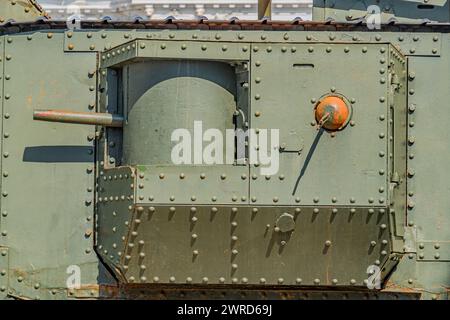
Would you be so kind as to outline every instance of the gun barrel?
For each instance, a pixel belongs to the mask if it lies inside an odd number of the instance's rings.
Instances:
[[[33,113],[33,119],[36,120],[53,122],[70,123],[76,124],[97,125],[111,127],[122,127],[124,119],[121,115],[106,113],[84,112],[80,112],[61,110],[35,110]]]

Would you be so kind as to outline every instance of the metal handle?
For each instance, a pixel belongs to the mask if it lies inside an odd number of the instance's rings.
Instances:
[[[80,112],[61,110],[35,110],[33,113],[33,119],[36,120],[53,122],[70,123],[76,124],[97,125],[111,127],[123,127],[124,118],[120,115],[107,113],[84,112]]]

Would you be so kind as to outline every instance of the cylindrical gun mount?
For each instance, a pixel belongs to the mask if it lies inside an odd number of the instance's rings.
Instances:
[[[78,124],[97,125],[111,127],[122,127],[124,119],[121,115],[106,113],[84,112],[80,112],[60,110],[35,110],[33,113],[33,119],[37,120],[53,122],[69,123]]]

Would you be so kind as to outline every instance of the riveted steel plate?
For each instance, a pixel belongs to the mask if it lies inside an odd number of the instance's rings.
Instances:
[[[249,179],[248,174],[249,170],[248,166],[218,165],[210,166],[206,165],[202,166],[189,166],[137,166],[137,172],[136,201],[139,203],[155,203],[160,204],[164,203],[183,204],[190,204],[194,205],[201,204],[247,204],[249,201]]]
[[[258,208],[242,207],[213,207],[209,206],[183,207],[156,206],[143,208],[142,213],[135,219],[131,227],[133,233],[128,240],[126,277],[128,282],[144,283],[241,284],[294,285],[352,285],[363,286],[367,275],[367,267],[376,264],[383,265],[389,255],[390,249],[387,214],[376,212],[366,207],[354,210],[344,209],[333,212],[331,208],[322,208],[318,213],[313,208],[273,207]],[[277,232],[276,225],[278,218],[285,212],[291,214],[296,224],[292,232]]]
[[[99,183],[97,204],[98,216],[96,249],[98,254],[106,261],[115,266],[119,264],[126,242],[125,240],[129,230],[129,224],[131,220],[131,215],[134,208],[134,189],[135,179],[134,170],[129,167],[119,167],[121,168],[108,169],[104,170],[98,179]]]
[[[249,45],[246,43],[241,44],[233,43],[206,43],[190,41],[171,41],[167,42],[151,40],[136,40],[124,44],[106,51],[101,54],[101,67],[104,68],[123,63],[133,59],[142,59],[146,58],[161,59],[175,59],[184,58],[204,60],[215,60],[219,61],[226,60],[234,60],[239,61],[248,60],[250,55]]]
[[[407,33],[391,32],[382,30],[371,32],[349,31],[305,31],[301,27],[295,31],[267,31],[229,30],[223,31],[201,30],[172,30],[168,29],[162,30],[91,30],[65,31],[64,51],[102,51],[111,49],[133,39],[147,39],[163,41],[167,43],[173,41],[212,42],[232,42],[244,44],[249,42],[256,43],[284,43],[288,45],[306,41],[314,44],[332,41],[336,43],[393,43],[404,55],[421,56],[440,56],[441,50],[442,34],[435,32],[421,32]]]
[[[79,265],[83,274],[82,283],[94,283],[98,275],[98,259],[92,249],[93,241],[94,146],[88,135],[93,135],[95,129],[85,126],[69,126],[62,124],[33,121],[33,109],[54,108],[87,111],[88,105],[96,96],[96,75],[88,73],[96,68],[96,54],[67,55],[61,49],[63,33],[45,33],[10,35],[5,42],[4,81],[4,92],[2,146],[2,198],[1,202],[3,235],[0,241],[10,248],[10,267],[17,271],[11,274],[11,289],[23,297],[42,298],[50,296],[50,292],[44,288],[65,288],[67,276],[66,270],[69,265]],[[45,254],[35,254],[45,248]],[[30,60],[29,52],[36,55]]]
[[[251,68],[251,128],[279,130],[280,145],[291,138],[290,134],[293,130],[305,144],[301,154],[285,152],[279,153],[279,170],[275,175],[267,177],[261,174],[261,166],[252,166],[251,175],[257,175],[258,179],[252,179],[250,185],[250,196],[258,204],[294,204],[299,202],[305,205],[362,205],[385,206],[389,198],[387,181],[388,163],[387,126],[389,95],[389,50],[393,48],[385,44],[360,44],[348,45],[328,43],[315,45],[301,44],[287,46],[275,44],[271,45],[259,45],[257,50],[253,50]],[[314,109],[315,104],[322,96],[340,94],[348,100],[347,104],[352,110],[350,123],[342,130],[333,134],[322,130],[317,130]]]

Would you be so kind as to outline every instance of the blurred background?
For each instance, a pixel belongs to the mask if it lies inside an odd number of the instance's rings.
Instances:
[[[95,20],[106,17],[110,17],[114,20],[129,20],[138,17],[145,19],[163,19],[169,16],[172,16],[178,19],[193,19],[204,16],[210,19],[223,19],[227,20],[233,17],[236,17],[242,20],[250,20],[257,19],[257,0],[38,0],[39,4],[43,7],[52,18],[56,20],[65,19],[74,15],[80,16],[84,20]],[[311,20],[312,8],[312,0],[272,0],[272,20],[291,20],[297,17],[307,20]]]

